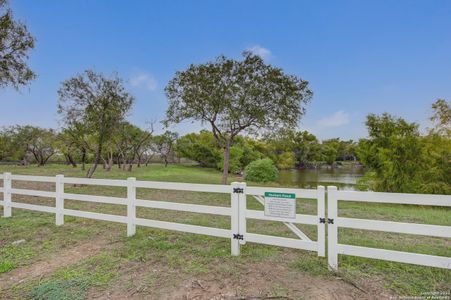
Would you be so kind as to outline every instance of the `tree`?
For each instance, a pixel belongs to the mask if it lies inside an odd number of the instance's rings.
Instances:
[[[337,159],[339,153],[340,143],[338,138],[334,138],[336,139],[331,139],[323,141],[321,145],[321,151],[323,160],[326,161],[327,164],[333,168],[334,168],[334,164]]]
[[[173,153],[175,143],[177,139],[178,135],[177,133],[168,131],[166,131],[161,135],[160,135],[153,137],[152,142],[154,152],[158,153],[164,161],[165,162],[165,166],[166,168],[169,162],[169,160],[170,154]]]
[[[446,137],[451,138],[451,102],[447,101],[443,99],[439,99],[432,104],[433,115],[429,119],[434,123],[435,127],[431,129],[431,133],[435,133]]]
[[[85,171],[85,166],[87,158],[88,151],[92,150],[92,140],[93,138],[88,129],[86,125],[79,121],[73,120],[71,122],[67,122],[67,128],[63,128],[62,135],[63,140],[65,144],[69,145],[76,148],[80,156],[81,164],[81,170]]]
[[[216,167],[221,160],[220,155],[220,149],[212,133],[204,130],[202,130],[198,133],[193,133],[187,134],[179,138],[176,143],[175,150],[180,156],[187,158],[198,163],[203,167]]]
[[[223,149],[223,172],[222,183],[226,183],[228,178],[230,149],[237,135],[244,131],[255,133],[260,130],[273,130],[284,127],[296,127],[299,119],[304,113],[303,104],[307,103],[313,94],[308,87],[308,82],[294,76],[285,74],[282,69],[265,64],[262,58],[245,51],[243,55],[244,59],[240,61],[220,56],[215,61],[197,65],[190,65],[187,70],[176,73],[165,89],[169,102],[166,123],[179,123],[184,120],[189,119],[196,120],[211,127],[214,136],[218,143]]]
[[[28,52],[29,50],[34,48],[35,41],[31,34],[28,32],[27,28],[22,22],[14,20],[12,12],[7,6],[6,0],[0,0],[0,88],[11,86],[17,89],[21,86],[25,85],[37,75],[27,66]]]
[[[394,192],[418,192],[421,183],[423,179],[423,172],[426,168],[424,157],[422,154],[422,146],[418,129],[418,124],[414,123],[410,123],[401,118],[396,118],[386,113],[380,116],[372,114],[368,115],[366,123],[369,134],[369,138],[365,140],[360,140],[358,153],[362,163],[375,173],[375,178],[372,187],[375,191]]]
[[[128,164],[127,170],[130,171],[132,170],[132,165],[136,158],[138,159],[138,166],[140,166],[140,161],[142,157],[144,152],[147,151],[152,137],[153,129],[150,131],[145,131],[134,125],[128,122],[123,122],[120,127],[121,127],[120,131],[117,138],[116,148],[118,152],[118,155],[122,158],[123,162],[123,168],[125,169]],[[111,164],[112,162],[112,156],[111,158]]]
[[[68,164],[72,165],[72,167],[76,168],[77,164],[75,159],[75,155],[77,150],[77,145],[76,145],[67,129],[63,129],[62,132],[59,133],[57,137],[57,141],[56,142],[57,148],[64,156],[66,160],[66,164]]]
[[[25,155],[27,154],[31,155],[39,166],[44,166],[52,156],[56,153],[55,149],[56,139],[56,132],[52,129],[46,129],[38,127],[28,125],[26,126],[15,126],[12,130],[12,134],[14,147],[19,148],[23,150],[23,159],[25,159]]]
[[[115,75],[110,78],[106,78],[103,74],[97,73],[91,70],[86,70],[84,73],[67,80],[63,82],[58,92],[59,96],[58,108],[58,112],[62,117],[67,126],[70,127],[76,124],[84,124],[85,127],[95,140],[94,161],[86,176],[91,179],[102,157],[102,152],[104,144],[117,132],[119,125],[124,119],[126,114],[132,107],[134,99],[125,89],[123,85],[123,81]]]

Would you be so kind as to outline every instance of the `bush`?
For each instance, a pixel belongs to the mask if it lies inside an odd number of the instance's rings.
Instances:
[[[246,167],[245,172],[245,179],[250,181],[259,182],[266,182],[273,181],[277,180],[278,176],[278,171],[274,164],[272,160],[268,158],[264,158],[266,159],[261,159],[253,161]]]

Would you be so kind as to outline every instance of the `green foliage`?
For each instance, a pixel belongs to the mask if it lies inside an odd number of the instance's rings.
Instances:
[[[213,134],[218,143],[224,150],[223,184],[227,181],[230,149],[237,135],[244,131],[252,132],[256,130],[265,129],[273,130],[276,128],[295,127],[305,110],[304,105],[310,100],[312,93],[308,86],[308,82],[294,76],[285,74],[282,69],[266,64],[261,57],[245,52],[241,61],[220,56],[215,61],[197,65],[191,64],[186,71],[177,72],[165,89],[169,104],[167,111],[166,123],[179,123],[184,120],[189,119],[200,121],[211,126]]]
[[[216,167],[221,159],[221,150],[218,145],[212,133],[204,130],[199,133],[192,133],[185,135],[181,137],[177,140],[176,149],[180,156],[187,158],[194,161],[198,163],[203,167]]]
[[[102,253],[91,258],[81,264],[58,270],[51,278],[39,283],[31,288],[29,295],[32,299],[46,299],[56,300],[65,299],[69,300],[76,299],[86,299],[86,294],[89,288],[95,286],[101,286],[105,285],[115,277],[117,276],[117,266],[119,262],[118,258],[113,256],[108,253]]]
[[[243,156],[244,152],[244,150],[238,146],[233,146],[230,148],[229,167],[229,173],[235,174],[240,172],[242,169],[241,160]],[[221,157],[221,160],[218,162],[217,167],[219,170],[223,171],[224,161],[224,157]]]
[[[86,280],[74,279],[69,280],[60,280],[48,281],[33,287],[29,293],[30,298],[38,300],[81,300],[86,298],[86,294],[87,290],[90,286]]]
[[[5,0],[0,0],[0,84],[0,88],[11,86],[16,89],[25,85],[36,77],[35,73],[27,66],[28,52],[34,48],[35,41],[33,37],[28,31],[26,25],[19,21],[14,20],[11,9],[8,8]]]
[[[56,153],[57,139],[57,135],[53,129],[48,129],[27,125],[25,126],[15,126],[5,129],[0,135],[0,141],[4,142],[0,146],[0,154],[4,159],[17,160],[21,160],[25,165],[27,161],[34,160],[37,164],[41,166],[45,165],[50,158]]]
[[[438,99],[432,105],[433,114],[429,119],[434,123],[435,127],[431,129],[431,134],[436,134],[450,138],[451,138],[451,102],[443,99]]]
[[[12,261],[6,260],[1,262],[0,263],[0,274],[8,272],[16,267],[16,266]]]
[[[321,148],[321,154],[323,159],[328,165],[333,166],[338,157],[340,145],[340,142],[338,138],[334,139],[331,139],[323,141]]]
[[[87,178],[92,176],[102,156],[103,147],[108,143],[117,132],[119,126],[124,120],[125,116],[132,106],[135,99],[125,90],[122,79],[115,75],[110,78],[105,77],[103,74],[95,72],[91,70],[87,70],[82,74],[78,75],[63,82],[58,92],[59,97],[58,106],[58,112],[69,129],[77,124],[84,124],[88,134],[94,137],[95,143],[95,154],[94,163],[87,174]]]
[[[362,163],[375,173],[373,178],[367,182],[369,188],[376,191],[397,192],[451,194],[450,162],[451,144],[450,139],[436,134],[423,137],[419,133],[417,124],[408,122],[400,118],[396,118],[388,114],[378,116],[370,114],[367,118],[366,124],[369,132],[369,138],[360,141],[358,153]]]
[[[163,159],[165,163],[165,166],[167,166],[169,162],[169,158],[170,156],[173,152],[174,148],[178,135],[176,132],[166,131],[161,135],[159,135],[152,138],[151,145],[152,150],[156,153],[160,155]]]
[[[245,172],[245,179],[250,181],[259,182],[269,182],[277,180],[278,176],[278,171],[274,164],[272,160],[268,158],[257,160],[252,162],[246,167]]]
[[[277,165],[278,169],[290,169],[294,167],[295,165],[295,154],[292,152],[284,152],[284,153],[278,156],[277,159]]]

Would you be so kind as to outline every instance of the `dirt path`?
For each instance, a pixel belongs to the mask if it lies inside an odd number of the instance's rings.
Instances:
[[[94,255],[98,253],[107,246],[108,242],[106,240],[94,239],[86,243],[72,247],[72,248],[52,254],[48,257],[43,258],[43,260],[32,264],[33,265],[15,269],[11,271],[0,275],[0,291],[6,290],[11,288],[11,286],[18,285],[26,280],[28,281],[33,279],[45,277],[45,276],[50,274],[58,268],[70,265],[78,262]]]

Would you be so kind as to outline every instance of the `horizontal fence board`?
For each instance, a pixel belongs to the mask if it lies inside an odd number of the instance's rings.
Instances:
[[[420,235],[439,237],[451,238],[451,226],[445,226],[422,224],[410,223],[406,223],[387,221],[372,220],[351,218],[347,218],[339,217],[337,220],[337,226],[342,227],[356,229],[370,230],[379,231],[400,233]]]
[[[184,232],[199,234],[227,238],[231,238],[231,231],[226,229],[221,229],[217,228],[185,224],[154,220],[144,219],[140,218],[136,218],[134,224],[138,225],[157,228],[177,231]]]
[[[306,224],[313,225],[317,225],[319,221],[318,217],[313,215],[309,215],[297,214],[295,219],[273,217],[265,216],[264,211],[255,210],[251,210],[247,209],[245,215],[246,213],[246,218],[262,220],[269,221],[276,221],[293,223]]]
[[[105,196],[98,196],[82,194],[78,194],[64,193],[63,196],[64,199],[71,200],[83,201],[90,202],[106,204],[115,204],[126,205],[127,203],[126,199],[117,197]]]
[[[62,181],[65,183],[70,184],[94,185],[109,186],[113,186],[126,187],[128,181],[124,180],[112,179],[102,179],[82,178],[68,177],[64,177]]]
[[[54,213],[56,212],[56,208],[52,207],[31,204],[25,203],[11,202],[11,207],[16,208],[24,209],[29,210],[37,211],[41,212]]]
[[[4,206],[2,205],[4,205],[4,201],[2,200],[0,200],[0,205]]]
[[[394,193],[372,192],[346,191],[338,191],[337,194],[338,196],[338,200],[352,201],[367,202],[386,203],[403,204],[420,205],[439,206],[451,206],[451,196],[447,195],[440,195],[418,194]]]
[[[178,211],[184,211],[189,212],[210,214],[227,216],[231,216],[231,208],[227,207],[212,206],[192,204],[180,203],[176,203],[163,201],[149,200],[135,199],[135,206],[140,207],[152,208],[173,210]]]
[[[263,244],[270,245],[279,246],[298,249],[308,250],[313,251],[317,251],[317,242],[313,241],[308,241],[290,238],[280,237],[275,236],[265,235],[250,233],[246,233],[244,239],[245,237],[246,242],[250,242]]]
[[[70,216],[86,218],[99,220],[123,223],[127,223],[127,217],[123,216],[113,215],[98,213],[90,212],[75,210],[68,209],[64,209],[63,212],[64,215],[68,215]]]
[[[173,182],[168,182],[146,181],[136,181],[135,186],[138,188],[162,189],[165,190],[177,190],[199,192],[225,193],[231,193],[231,186],[229,185],[200,184],[183,183]]]
[[[264,196],[265,192],[291,193],[296,195],[296,198],[303,198],[316,199],[317,197],[317,190],[315,189],[301,189],[285,188],[263,187],[259,187],[247,186],[246,189],[246,195]]]
[[[55,192],[45,191],[36,190],[20,189],[16,189],[14,188],[10,190],[12,194],[24,195],[31,196],[44,197],[53,198],[57,195],[56,194]]]
[[[451,258],[447,257],[429,255],[389,250],[356,246],[348,245],[338,244],[338,254],[345,254],[355,256],[385,260],[412,264],[426,266],[437,267],[442,268],[451,269]]]
[[[4,192],[4,188],[2,187],[0,187],[0,193],[3,193]]]
[[[14,180],[19,181],[23,181],[42,182],[56,182],[56,177],[46,176],[38,176],[20,175],[11,175],[11,179]]]

